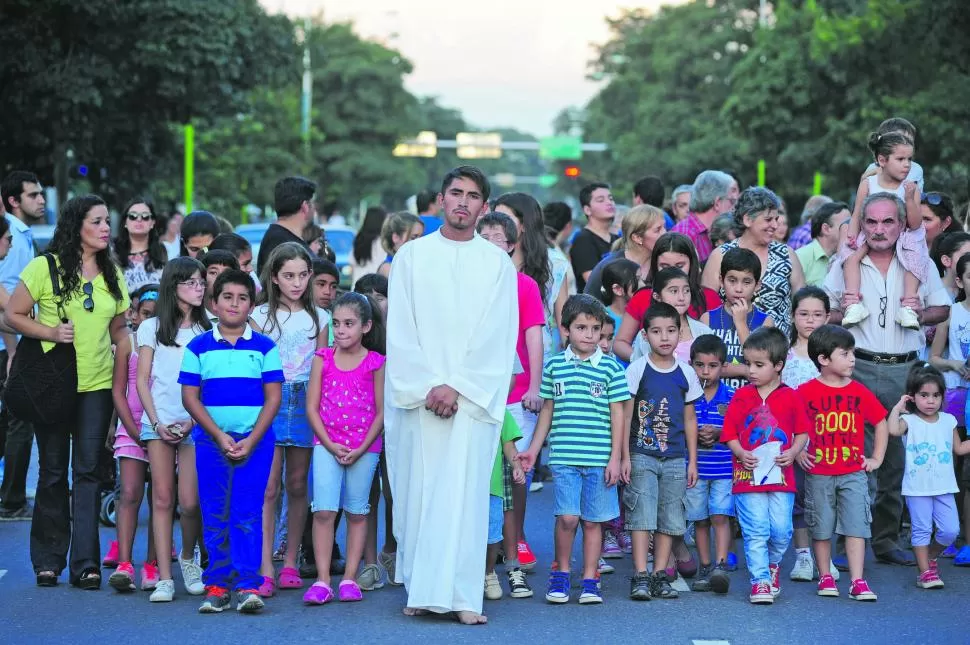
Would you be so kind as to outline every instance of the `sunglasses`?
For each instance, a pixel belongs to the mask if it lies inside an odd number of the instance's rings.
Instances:
[[[148,221],[154,219],[154,216],[150,213],[127,213],[127,220],[132,222],[137,221]]]
[[[943,202],[943,197],[940,193],[933,192],[929,193],[921,193],[921,202],[928,204],[932,206],[938,206]]]
[[[93,299],[93,283],[89,281],[82,285],[82,291],[85,296],[83,303],[83,308],[89,313],[94,311],[95,305]]]

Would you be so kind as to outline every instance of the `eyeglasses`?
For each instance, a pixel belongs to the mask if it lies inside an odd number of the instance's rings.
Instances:
[[[886,324],[886,318],[888,299],[886,296],[880,298],[880,311],[878,319],[878,323],[881,328],[885,328]]]
[[[94,311],[95,305],[93,298],[93,283],[89,281],[82,285],[82,293],[86,296],[82,304],[84,309],[89,313]]]
[[[127,213],[127,220],[132,222],[137,221],[148,221],[154,219],[154,216],[150,213],[132,213]]]
[[[205,280],[191,279],[177,283],[181,286],[185,286],[190,288],[199,289],[203,289],[207,286]]]
[[[928,204],[932,206],[938,206],[942,203],[943,199],[942,195],[940,193],[933,192],[929,193],[921,193],[921,202]]]

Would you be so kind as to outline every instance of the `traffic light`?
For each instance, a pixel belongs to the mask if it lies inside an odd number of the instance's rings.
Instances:
[[[579,167],[575,165],[569,165],[564,168],[563,173],[565,177],[572,179],[576,179],[581,175],[581,171]]]

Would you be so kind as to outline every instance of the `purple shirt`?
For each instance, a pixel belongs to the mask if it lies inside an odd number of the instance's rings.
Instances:
[[[811,221],[799,226],[792,231],[789,237],[787,244],[792,250],[796,250],[807,245],[812,242],[811,231]]]
[[[676,223],[671,230],[685,235],[691,239],[694,244],[698,257],[699,262],[703,264],[712,253],[713,247],[710,238],[708,229],[698,217],[692,211],[686,218]]]

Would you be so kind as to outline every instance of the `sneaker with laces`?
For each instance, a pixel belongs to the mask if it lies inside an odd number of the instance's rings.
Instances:
[[[504,594],[497,575],[494,571],[490,573],[486,573],[484,583],[484,595],[487,600],[500,600]]]
[[[632,554],[632,537],[629,531],[621,531],[619,533],[618,540],[620,544],[621,549],[624,554]]]
[[[650,584],[651,578],[649,572],[638,572],[631,578],[630,597],[632,600],[647,601],[651,600]]]
[[[388,583],[393,586],[400,586],[404,583],[395,582],[396,553],[387,553],[381,550],[378,555],[378,563],[383,567],[386,572]]]
[[[944,586],[943,580],[939,577],[937,570],[932,567],[918,575],[916,583],[917,586],[922,589],[942,589]]]
[[[119,591],[124,592],[134,591],[136,589],[135,582],[135,574],[133,566],[130,562],[122,562],[118,564],[117,568],[110,576],[108,582],[110,586]]]
[[[711,590],[718,594],[724,594],[728,593],[730,586],[730,578],[727,571],[725,561],[715,564],[710,576],[710,584]]]
[[[774,595],[772,594],[770,582],[766,581],[762,581],[752,584],[751,591],[749,595],[749,601],[753,604],[772,604],[774,601]]]
[[[150,602],[171,602],[174,597],[175,587],[174,580],[170,579],[165,580],[159,580],[149,598]]]
[[[795,563],[790,573],[790,580],[794,581],[811,582],[815,576],[815,567],[813,557],[808,553],[797,553]]]
[[[117,540],[111,540],[108,550],[102,561],[102,568],[116,568],[119,564],[119,549]]]
[[[611,574],[615,572],[615,567],[607,562],[602,556],[598,561],[598,574]]]
[[[202,569],[193,559],[183,560],[180,557],[179,561],[183,577],[183,582],[187,593],[191,595],[202,595],[205,591],[205,586],[202,581]]]
[[[387,573],[379,564],[366,564],[361,570],[356,579],[358,586],[365,591],[371,591],[385,587]]]
[[[238,613],[258,613],[264,608],[265,604],[263,600],[259,595],[256,589],[245,589],[236,591],[237,601],[236,608]]]
[[[205,597],[198,610],[199,613],[206,614],[220,613],[231,606],[230,594],[226,588],[215,585],[208,585],[205,589],[206,593]]]
[[[544,487],[544,485],[542,481],[533,480],[530,485],[529,490],[530,493],[536,493],[542,491]]]
[[[578,602],[581,604],[601,604],[603,601],[599,585],[599,580],[594,578],[595,579],[583,579],[581,585],[582,590]]]
[[[650,594],[652,598],[665,599],[675,599],[679,597],[679,593],[672,587],[664,570],[653,574],[650,578]]]
[[[527,582],[525,572],[518,568],[514,568],[507,572],[511,598],[517,599],[534,597],[533,591]]]
[[[517,545],[519,563],[522,570],[529,571],[535,568],[536,564],[536,558],[528,543],[524,541],[519,541]]]
[[[548,603],[561,604],[568,603],[570,590],[570,576],[568,572],[554,571],[549,575],[547,590],[545,598]]]
[[[846,326],[858,324],[869,316],[869,311],[861,302],[852,304],[847,307],[843,320],[843,326]]]
[[[771,592],[773,597],[777,597],[781,593],[780,584],[780,567],[776,564],[769,564]]]
[[[623,558],[623,553],[618,541],[616,534],[612,530],[604,532],[604,534],[601,555],[602,558],[611,559]]]
[[[858,601],[876,601],[877,597],[876,593],[872,591],[865,579],[859,579],[852,581],[849,592],[849,598]]]
[[[918,330],[920,329],[919,317],[911,307],[902,307],[897,310],[895,318],[896,322],[903,328]]]
[[[817,595],[824,597],[838,597],[840,593],[833,576],[829,574],[823,574],[819,581],[817,589]]]
[[[710,578],[714,568],[714,564],[701,564],[700,568],[696,576],[691,585],[691,591],[698,592],[706,592],[711,591],[711,585]]]
[[[159,580],[157,561],[146,562],[142,564],[140,577],[141,581],[140,587],[144,591],[149,591],[154,590]]]

